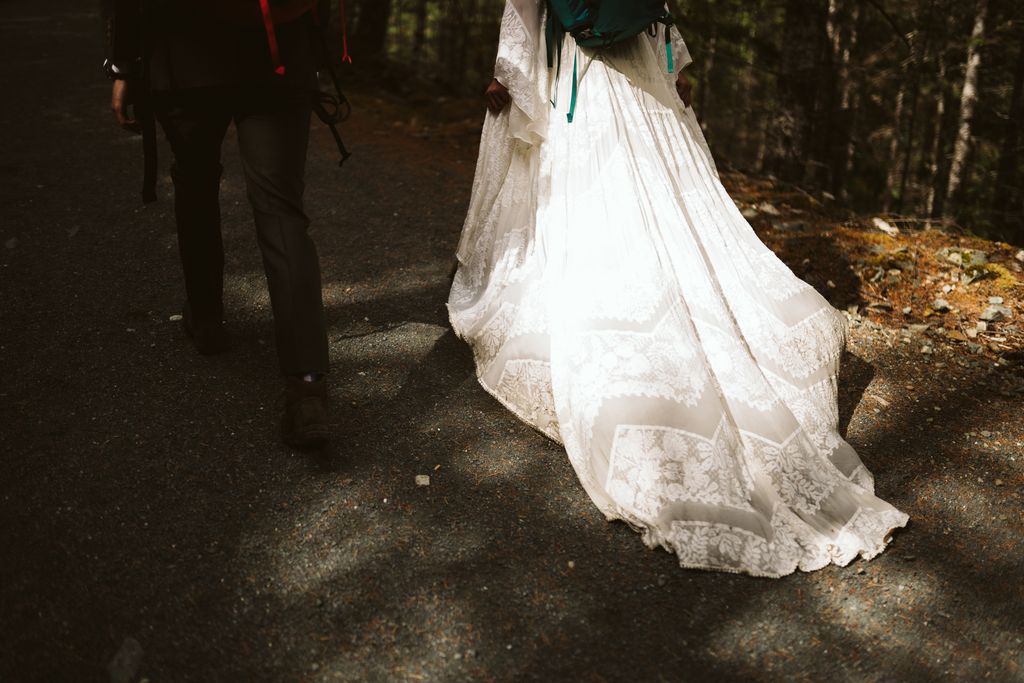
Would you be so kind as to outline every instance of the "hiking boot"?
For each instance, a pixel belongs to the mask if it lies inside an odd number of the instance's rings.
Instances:
[[[198,322],[193,319],[190,309],[187,305],[182,316],[182,326],[186,334],[193,343],[197,351],[202,355],[216,355],[224,353],[238,345],[238,338],[226,330],[222,322],[218,321],[206,322]]]
[[[287,377],[285,387],[285,404],[281,428],[283,441],[294,448],[309,449],[322,447],[328,441],[329,433],[326,405],[327,401],[327,389],[325,380],[306,381],[299,377]]]

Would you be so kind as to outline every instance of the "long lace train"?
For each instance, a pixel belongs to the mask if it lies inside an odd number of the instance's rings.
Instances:
[[[814,289],[797,278],[756,236],[724,190],[693,114],[679,103],[666,70],[662,38],[641,36],[612,50],[578,51],[569,36],[563,50],[563,75],[577,58],[581,75],[576,117],[571,125],[548,101],[568,102],[569,79],[551,82],[541,43],[542,10],[535,0],[509,0],[503,23],[496,76],[511,89],[514,106],[485,122],[473,195],[458,254],[460,263],[448,304],[455,331],[472,345],[481,385],[524,421],[563,444],[585,490],[608,518],[625,520],[643,533],[645,543],[674,551],[683,566],[775,576],[876,555],[908,517],[873,494],[873,478],[838,432],[836,376],[846,337],[845,321]],[[677,64],[689,61],[683,42],[674,36]]]

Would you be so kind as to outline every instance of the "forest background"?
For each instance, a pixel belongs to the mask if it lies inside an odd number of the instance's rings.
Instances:
[[[818,197],[862,213],[883,213],[893,220],[952,229],[1024,246],[1024,174],[1021,170],[1024,116],[1024,2],[1006,0],[668,0],[695,61],[688,71],[695,86],[695,109],[719,163],[727,168],[789,182]],[[343,73],[348,79],[371,76],[400,93],[424,88],[440,97],[480,94],[492,75],[504,0],[344,0],[352,62]],[[331,33],[339,33],[338,0],[333,0]]]

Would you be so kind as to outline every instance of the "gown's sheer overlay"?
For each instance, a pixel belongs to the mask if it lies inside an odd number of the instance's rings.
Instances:
[[[472,199],[458,251],[459,266],[448,303],[453,328],[473,349],[480,384],[521,419],[563,445],[588,495],[608,518],[624,520],[642,532],[645,543],[674,551],[683,566],[775,576],[873,557],[885,547],[892,529],[905,525],[907,516],[873,494],[873,477],[837,430],[837,369],[847,332],[844,318],[762,244],[723,188],[693,113],[677,99],[661,36],[643,36],[601,53],[579,49],[566,37],[559,78],[547,68],[539,0],[507,0],[495,76],[511,91],[513,106],[485,120]],[[573,124],[565,121],[574,58],[579,59],[579,99]],[[676,67],[691,61],[677,33],[672,40]]]

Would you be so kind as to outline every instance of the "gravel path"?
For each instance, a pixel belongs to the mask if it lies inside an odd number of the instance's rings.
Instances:
[[[139,141],[116,130],[106,109],[108,87],[97,70],[99,18],[74,0],[0,3],[2,101],[0,110],[0,450],[0,681],[45,681],[469,681],[929,681],[1024,680],[1024,524],[1020,515],[1024,477],[1023,398],[1008,387],[1021,369],[994,364],[938,342],[932,354],[919,354],[920,339],[858,320],[844,374],[842,407],[850,439],[876,474],[879,493],[911,515],[911,524],[878,560],[773,580],[680,570],[668,553],[647,550],[625,525],[605,523],[586,498],[560,449],[518,422],[475,385],[469,351],[448,330],[444,307],[448,269],[468,197],[475,154],[471,139],[414,137],[382,118],[369,97],[346,130],[356,156],[341,172],[327,131],[316,127],[309,171],[309,207],[323,259],[333,366],[335,445],[322,455],[300,455],[277,443],[277,382],[267,296],[234,146],[227,144],[224,201],[230,317],[247,342],[219,360],[196,357],[171,319],[182,304],[166,177],[161,184],[163,202],[143,208],[138,201]]]

